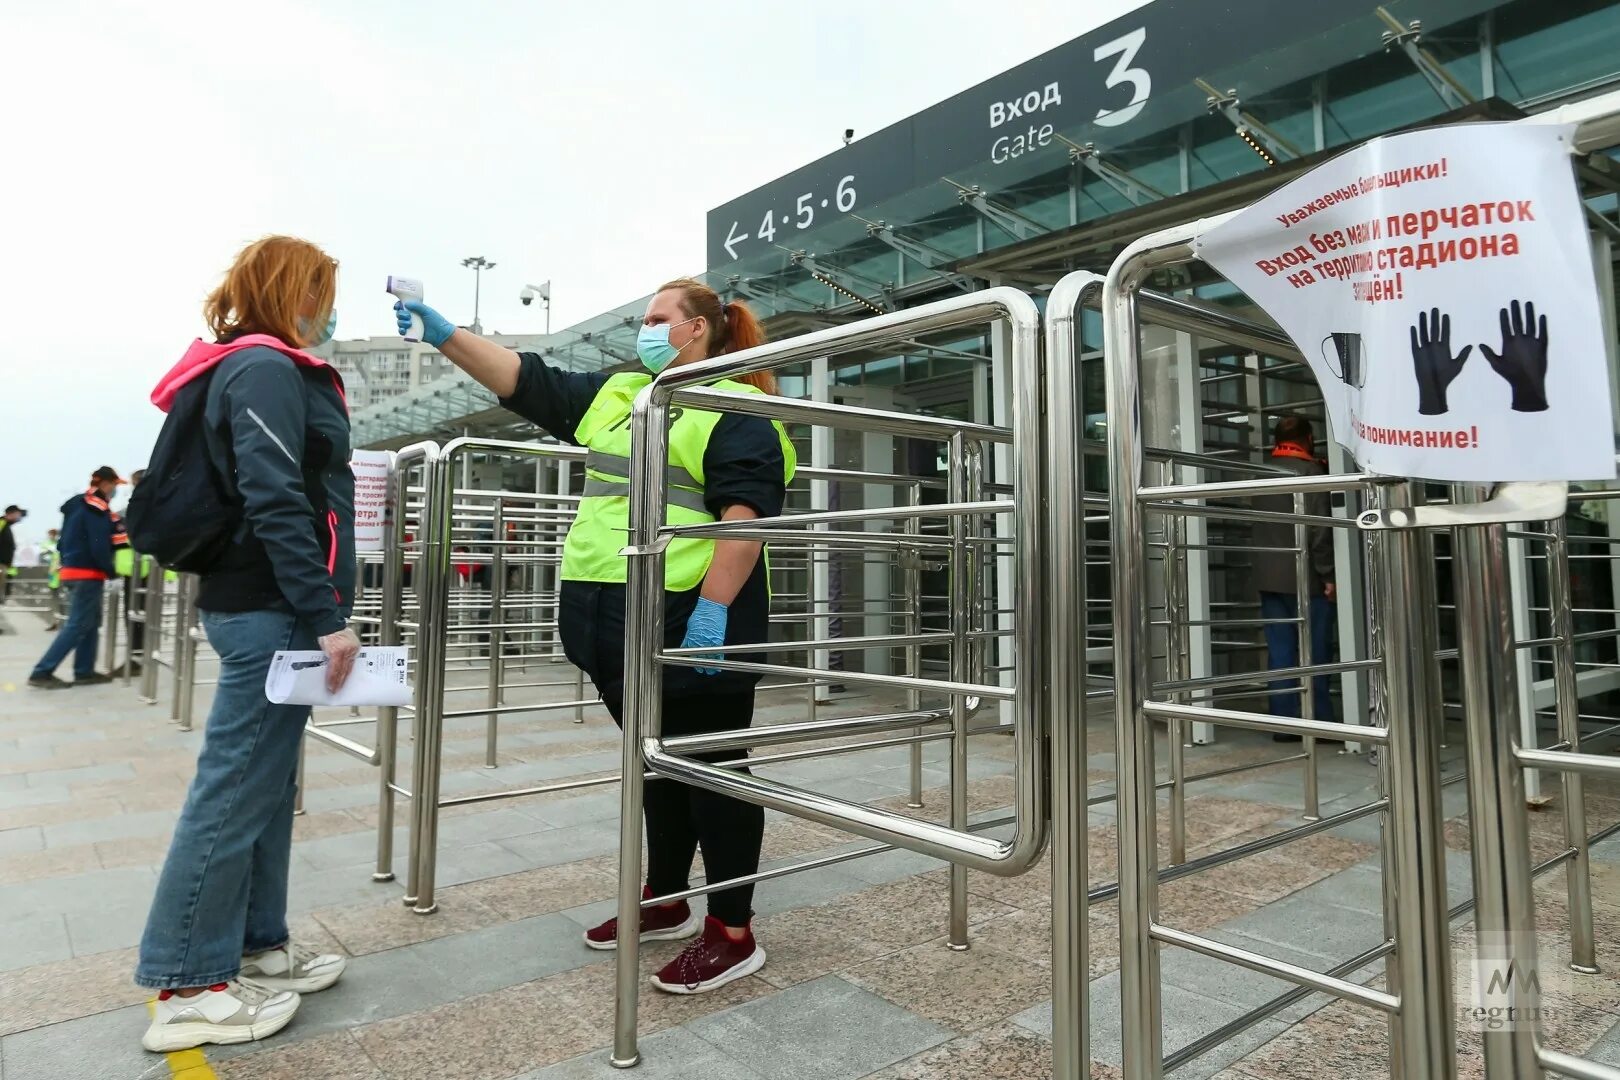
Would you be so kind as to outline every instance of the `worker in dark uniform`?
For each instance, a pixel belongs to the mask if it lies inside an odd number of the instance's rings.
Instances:
[[[1298,620],[1300,615],[1298,567],[1295,554],[1296,526],[1291,521],[1258,521],[1253,528],[1253,544],[1262,549],[1251,554],[1251,581],[1258,595],[1265,632],[1269,669],[1285,669],[1301,666]],[[1312,524],[1305,529],[1309,567],[1307,611],[1311,657],[1308,664],[1325,664],[1331,662],[1336,611],[1335,561],[1332,529]],[[1300,476],[1323,475],[1327,470],[1315,456],[1311,424],[1301,416],[1282,417],[1274,427],[1270,464]],[[1275,717],[1300,718],[1302,714],[1298,679],[1282,679],[1271,682],[1270,711]],[[1328,676],[1312,678],[1313,720],[1335,720]],[[1288,515],[1295,511],[1293,495],[1273,495],[1254,499],[1254,508]],[[1327,518],[1331,513],[1328,494],[1315,491],[1304,498],[1307,515]],[[1299,735],[1278,733],[1273,738],[1280,742],[1300,741]]]
[[[709,287],[687,278],[662,286],[647,306],[636,349],[645,371],[617,374],[560,372],[532,353],[519,354],[453,326],[434,310],[414,301],[395,305],[403,334],[413,313],[423,319],[425,340],[497,395],[504,406],[564,441],[587,447],[585,492],[566,540],[561,575],[560,624],[567,657],[590,676],[615,721],[623,717],[627,561],[620,553],[628,524],[630,413],[637,395],[661,370],[762,344],[764,331],[743,303],[726,303]],[[758,418],[687,408],[671,414],[667,522],[685,524],[778,516],[797,460],[783,425]],[[763,545],[752,541],[681,538],[666,549],[665,647],[702,648],[767,641],[769,597]],[[722,881],[757,873],[765,819],[759,806],[667,780],[651,780],[644,791],[648,854],[647,897],[685,890],[695,851],[701,847],[708,880]],[[704,993],[759,970],[766,958],[751,934],[752,885],[713,892],[700,938],[652,978],[653,986],[672,993]],[[665,667],[663,671],[663,732],[671,736],[746,728],[752,721],[756,675],[706,668]],[[700,923],[685,901],[642,909],[641,940],[681,939],[698,934]],[[715,385],[735,392],[774,393],[774,377],[763,372]],[[618,922],[609,920],[584,935],[592,949],[615,948]],[[715,762],[736,754],[697,755]]]

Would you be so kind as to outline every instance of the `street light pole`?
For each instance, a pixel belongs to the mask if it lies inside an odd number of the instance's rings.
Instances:
[[[482,256],[474,256],[462,260],[462,266],[475,270],[475,308],[474,317],[471,328],[473,333],[478,334],[483,333],[479,316],[479,310],[481,298],[481,272],[495,267],[495,263],[487,260]]]

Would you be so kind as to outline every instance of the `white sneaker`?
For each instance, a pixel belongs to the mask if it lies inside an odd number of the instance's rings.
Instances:
[[[281,948],[243,958],[240,975],[265,988],[302,994],[318,992],[332,986],[346,970],[346,957],[334,954],[319,954],[312,950],[292,943]]]
[[[192,1048],[204,1044],[233,1044],[260,1040],[278,1032],[288,1024],[299,1007],[300,999],[296,993],[270,990],[247,981],[234,980],[211,986],[198,995],[184,998],[170,991],[163,991],[153,1003],[153,1020],[142,1038],[142,1046],[149,1051],[164,1053]]]

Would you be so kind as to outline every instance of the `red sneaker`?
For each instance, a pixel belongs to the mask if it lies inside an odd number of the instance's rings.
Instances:
[[[640,941],[678,940],[691,937],[699,931],[701,923],[686,901],[682,900],[671,907],[642,908],[640,926]],[[617,918],[612,918],[584,933],[584,941],[588,947],[598,950],[615,950],[617,943]],[[644,886],[643,900],[652,897],[650,888]]]
[[[734,941],[729,937],[723,924],[713,916],[707,916],[702,937],[695,941],[651,979],[652,985],[661,990],[676,994],[696,994],[711,991],[758,971],[763,967],[766,957],[764,950],[758,946],[749,927],[744,940]]]

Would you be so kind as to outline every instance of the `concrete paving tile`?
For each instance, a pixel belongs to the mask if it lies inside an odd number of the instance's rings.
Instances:
[[[757,1072],[783,1080],[846,1080],[863,1076],[947,1041],[949,1032],[833,975],[689,1023],[686,1029]]]
[[[374,832],[352,830],[345,834],[299,840],[295,838],[293,853],[294,862],[310,869],[319,871],[345,867],[358,867],[375,861],[378,835]],[[395,852],[407,850],[408,832],[402,825],[395,829]]]
[[[376,882],[371,880],[369,866],[350,866],[315,872],[301,865],[294,859],[289,890],[289,912],[302,913],[327,907],[378,902],[388,900],[398,903],[402,895],[401,882]],[[403,868],[403,852],[401,848],[396,866]]]
[[[73,955],[83,957],[110,951],[132,948],[140,944],[150,907],[150,896],[139,898],[133,903],[120,902],[115,905],[106,905],[96,912],[69,914],[66,918]]]
[[[657,991],[643,982],[638,1004],[638,1028],[644,1035],[681,1025],[690,1030],[692,1021],[770,995],[773,988],[754,977],[747,977],[702,995],[673,995]],[[560,996],[571,1016],[582,1022],[592,1035],[594,1045],[602,1048],[612,1044],[614,1023],[614,967],[613,963],[598,962],[564,971],[540,981]],[[680,954],[683,942],[659,942],[642,949],[642,974],[649,975]],[[592,959],[600,960],[601,953],[590,953]]]
[[[436,872],[436,887],[446,887],[519,872],[534,866],[525,857],[496,841],[486,841],[478,843],[441,846]]]
[[[114,841],[103,841],[90,846],[103,869],[126,867],[161,867],[169,849],[171,836],[165,835],[160,837],[130,838]],[[83,849],[69,848],[61,851],[77,851]]]
[[[454,845],[524,836],[547,831],[555,827],[514,809],[493,809],[482,813],[443,819],[439,825],[440,845]]]
[[[305,813],[294,818],[294,843],[367,831],[367,826],[346,810],[334,810],[317,813]],[[374,839],[375,824],[371,828]]]
[[[538,979],[601,961],[601,955],[585,947],[572,923],[560,915],[552,914],[445,936],[410,947],[413,954],[443,976],[447,1000],[467,997]]]
[[[519,804],[524,812],[554,826],[564,827],[592,823],[608,823],[617,821],[620,799],[616,785],[611,788],[586,794],[546,801],[526,800]]]
[[[420,915],[400,902],[360,904],[318,909],[310,913],[352,956],[361,956],[492,926],[505,921],[496,912],[469,897],[455,897],[454,902],[441,898],[439,910],[432,915]]]
[[[639,1080],[685,1080],[700,1076],[708,1080],[768,1080],[769,1074],[758,1073],[726,1055],[716,1047],[681,1028],[672,1028],[637,1040],[642,1059],[634,1071]],[[512,1080],[619,1080],[625,1073],[609,1064],[609,1050],[596,1051],[525,1074]]]
[[[930,874],[865,889],[847,897],[838,905],[853,925],[859,925],[864,937],[897,949],[919,944],[944,934],[948,927],[949,907],[946,871],[936,871]],[[970,925],[994,919],[1013,912],[1009,906],[981,897],[967,906]]]
[[[45,845],[43,834],[39,825],[19,828],[0,830],[0,857],[41,851]]]
[[[996,1024],[1051,996],[1050,969],[981,943],[965,951],[952,951],[941,938],[888,955],[841,969],[840,976],[913,1013],[963,1034]]]
[[[1613,1027],[1588,1049],[1586,1056],[1597,1062],[1614,1067],[1620,1067],[1620,1023]]]
[[[529,835],[494,841],[527,861],[525,868],[554,865],[615,851],[619,845],[619,831],[617,825],[600,822],[591,823],[542,831]]]
[[[588,863],[581,862],[534,869],[449,887],[441,892],[441,903],[450,904],[458,897],[468,897],[509,919],[527,918],[577,906],[582,902],[595,902],[616,896],[617,879]]]
[[[1023,874],[1011,876],[1001,876],[970,870],[967,876],[967,886],[970,894],[991,899],[1012,907],[1027,908],[1049,906],[1052,902],[1052,874],[1050,856],[1045,854],[1039,863]]]
[[[842,872],[870,884],[884,884],[937,870],[943,865],[942,861],[933,857],[901,849],[861,858],[837,864]],[[865,840],[849,846],[869,846]]]
[[[1185,949],[1167,947],[1161,951],[1161,973],[1164,981],[1203,996],[1251,1008],[1264,1004],[1294,988],[1294,984]],[[1272,943],[1259,941],[1234,932],[1216,929],[1204,936],[1271,958],[1319,972],[1330,966],[1320,958]],[[1281,1022],[1294,1022],[1328,1004],[1332,999],[1317,993],[1273,1017]],[[1376,963],[1349,977],[1358,982],[1382,971],[1382,963]]]
[[[139,1041],[149,1019],[145,1005],[134,1006],[74,1019],[5,1037],[0,1043],[8,1075],[23,1078],[71,1077],[75,1080],[158,1080],[170,1074],[166,1058],[144,1051]]]
[[[1240,1016],[1245,1010],[1243,1006],[1211,999],[1167,983],[1161,994],[1163,1045],[1167,1055]],[[1093,1059],[1116,1067],[1121,1063],[1119,977],[1117,973],[1091,983],[1090,1050]],[[1233,1062],[1282,1033],[1287,1028],[1277,1021],[1265,1021],[1175,1071],[1176,1076],[1212,1077]],[[1015,1024],[1049,1038],[1052,1032],[1052,1012],[1049,1000],[1013,1018]],[[1336,1077],[1334,1072],[1316,1074]]]
[[[1346,1080],[1370,1080],[1389,1076],[1388,1045],[1384,1019],[1337,1003],[1300,1024],[1278,1034],[1273,1040],[1244,1054],[1233,1063],[1236,1073],[1259,1080],[1318,1080],[1325,1075]]]
[[[157,877],[150,869],[127,868],[115,870],[99,870],[71,876],[36,880],[8,886],[0,892],[0,922],[33,916],[46,911],[64,915],[97,912],[113,897],[122,902],[144,903],[150,900]]]
[[[842,871],[841,867],[836,866],[794,874],[762,883],[755,888],[754,907],[757,915],[768,915],[838,901],[872,888],[868,883]]]
[[[455,1000],[455,994],[446,986],[443,974],[416,956],[412,949],[405,948],[354,959],[337,985],[318,994],[304,995],[296,1020],[269,1045],[281,1046],[353,1029],[357,1034],[371,1025],[401,1017],[413,1019]],[[256,1046],[209,1047],[209,1061],[223,1061],[254,1053]]]
[[[1375,915],[1294,895],[1225,923],[1225,929],[1235,930],[1258,940],[1269,942],[1336,963],[1357,955],[1383,941],[1382,919]]]
[[[150,993],[131,982],[136,960],[134,949],[79,958],[67,959],[0,973],[0,999],[6,1006],[0,1013],[0,1036],[107,1011],[144,1001]]]
[[[499,1080],[541,1066],[575,1057],[595,1046],[595,1038],[587,1022],[571,1013],[567,998],[542,980],[508,988],[412,1014],[365,1025],[355,1032],[359,1044],[390,1080],[445,1080],[447,1073],[461,1080]]]
[[[72,948],[65,918],[56,914],[43,913],[27,917],[10,917],[5,920],[5,934],[0,936],[0,971],[10,971],[65,959],[72,956]]]
[[[35,851],[0,857],[0,884],[8,885],[35,880],[87,873],[103,868],[93,845],[80,845],[73,847]]]
[[[115,799],[75,800],[71,792],[64,787],[17,793],[12,797],[0,792],[0,828],[15,828],[92,820],[122,813],[121,804]]]
[[[221,1080],[300,1080],[317,1077],[321,1080],[388,1080],[362,1048],[351,1032],[343,1031],[285,1045],[279,1040],[259,1045],[255,1052],[218,1063],[212,1072]]]
[[[136,813],[124,812],[105,818],[48,825],[43,830],[47,846],[56,847],[130,838],[168,835],[173,829],[177,815],[175,811],[156,810]]]
[[[867,1080],[959,1080],[970,1077],[986,1080],[1049,1080],[1052,1074],[1052,1047],[1049,1041],[1021,1027],[1009,1023],[994,1026],[965,1037],[958,1038],[872,1074]]]
[[[64,769],[29,771],[29,787],[46,788],[75,783],[85,783],[132,779],[137,775],[134,767],[128,762],[115,763]]]
[[[770,985],[780,988],[812,980],[891,951],[891,947],[864,937],[860,925],[851,921],[837,904],[807,908],[756,918],[754,928],[757,939],[767,952],[768,961],[757,977]]]

